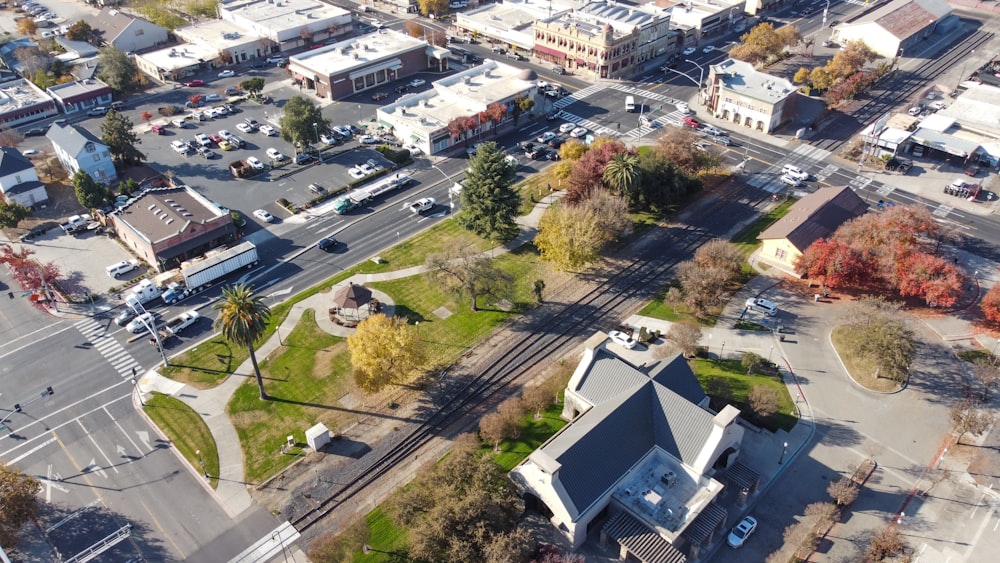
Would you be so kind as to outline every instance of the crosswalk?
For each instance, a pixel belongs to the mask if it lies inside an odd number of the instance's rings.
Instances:
[[[595,84],[574,92],[554,102],[552,107],[558,110],[566,107],[593,94],[602,90],[606,87],[602,84]]]
[[[798,145],[785,157],[763,170],[750,176],[747,180],[748,184],[771,193],[779,193],[788,187],[780,181],[782,168],[788,164],[792,164],[811,174],[818,180],[826,178],[838,170],[836,166],[828,165],[818,172],[810,172],[810,168],[822,162],[831,156],[832,152],[809,145]]]
[[[596,135],[603,136],[618,136],[622,134],[597,123],[572,113],[565,110],[559,112],[558,117],[563,120],[585,127]]]
[[[86,318],[75,323],[76,328],[83,334],[97,351],[111,364],[113,369],[123,377],[131,377],[133,368],[141,372],[141,366],[121,345],[118,341],[108,334],[108,325],[110,321],[103,321],[93,318]]]

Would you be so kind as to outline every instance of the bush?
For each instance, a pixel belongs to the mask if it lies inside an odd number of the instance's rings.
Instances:
[[[296,212],[294,205],[291,202],[284,198],[280,198],[276,200],[276,203],[287,210],[292,213]]]
[[[395,150],[388,146],[380,146],[376,149],[387,159],[398,165],[402,165],[411,159],[410,151],[405,149]]]

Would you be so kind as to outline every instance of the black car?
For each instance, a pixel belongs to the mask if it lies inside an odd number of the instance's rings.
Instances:
[[[377,101],[383,100],[387,98],[389,94],[385,92],[378,92],[374,94],[371,96],[372,100]]]
[[[556,137],[548,142],[548,146],[557,149],[564,143],[564,139],[560,138],[561,137]]]
[[[259,68],[263,68],[267,65],[262,61],[260,60],[256,60],[252,62],[251,62],[249,66],[249,67],[254,69]]]
[[[395,88],[395,92],[401,94],[406,92],[408,88],[406,85],[402,85]]]
[[[28,137],[33,136],[41,136],[46,134],[48,127],[32,127],[24,132],[24,136]]]
[[[316,247],[322,250],[327,251],[337,247],[339,243],[335,238],[331,237],[327,237],[320,240]]]

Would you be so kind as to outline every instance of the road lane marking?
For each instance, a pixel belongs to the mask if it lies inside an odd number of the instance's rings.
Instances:
[[[139,458],[144,457],[145,454],[142,453],[142,449],[133,441],[129,435],[120,424],[117,420],[108,409],[104,405],[103,409],[111,419],[115,425],[132,445],[136,451],[140,453]],[[122,446],[118,446],[120,453],[124,451],[124,448]],[[134,462],[133,456],[128,456],[130,464],[133,460]]]
[[[0,356],[1,359],[25,349],[41,343],[44,339],[39,340],[35,340],[30,343],[15,349]],[[7,341],[4,346],[22,339],[34,336],[36,333],[51,330],[47,327],[32,332],[26,335]],[[66,331],[74,328],[73,325],[66,325],[65,327],[55,332],[49,332],[46,337],[46,339]]]
[[[49,415],[35,420],[18,430],[26,429],[38,424],[43,424],[48,419],[93,398],[100,394],[110,390],[121,385],[126,384],[131,388],[132,384],[130,380],[129,382],[121,382],[104,389],[96,392],[78,401],[53,412]],[[130,388],[130,393],[107,402],[102,405],[69,420],[52,428],[46,429],[53,432],[72,423],[77,419],[90,414],[104,407],[124,399],[129,399],[134,392]],[[44,434],[24,440],[14,447],[0,453],[1,458],[22,448],[44,436]]]
[[[90,431],[84,425],[82,421],[78,419],[77,423],[85,432],[87,437],[98,451],[105,459],[110,467],[117,473],[119,472],[112,460],[105,454],[103,450],[96,441]],[[95,467],[97,472],[103,477],[107,478],[107,474],[102,467],[96,465],[94,457],[92,459],[90,465],[87,467]]]

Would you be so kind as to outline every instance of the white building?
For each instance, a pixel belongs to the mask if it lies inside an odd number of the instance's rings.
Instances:
[[[0,127],[14,127],[56,115],[58,111],[55,101],[45,92],[26,79],[18,79],[0,84]]]
[[[117,173],[108,146],[87,130],[73,125],[54,123],[45,135],[52,144],[54,152],[71,177],[79,170],[86,172],[97,182],[107,185],[117,179]]]
[[[144,53],[135,56],[134,60],[139,70],[158,80],[165,81],[180,81],[201,71],[212,67],[214,62],[218,62],[218,51],[214,48],[193,44],[185,44]]]
[[[45,184],[41,183],[33,164],[17,150],[11,147],[0,147],[0,194],[9,202],[15,202],[25,206],[30,207],[48,200]]]
[[[734,59],[728,59],[709,67],[709,74],[706,86],[705,103],[715,117],[762,133],[769,134],[785,123],[789,122],[794,115],[798,98],[798,92],[794,85],[786,79],[758,71],[753,65]]]
[[[165,44],[168,40],[168,33],[167,29],[140,18],[134,17],[115,9],[104,9],[94,17],[88,19],[88,22],[94,30],[99,31],[104,42],[114,46],[125,53],[138,52],[158,45]]]
[[[260,37],[230,21],[222,20],[207,20],[194,25],[178,28],[174,32],[177,37],[189,45],[195,45],[205,51],[213,51],[217,54],[213,59],[222,64],[236,64],[259,58],[266,57],[269,52],[269,41],[262,41]]]
[[[873,10],[868,10],[853,18],[834,27],[830,39],[841,44],[851,40],[863,40],[872,50],[886,58],[892,58],[902,54],[907,48],[915,45],[931,36],[940,27],[950,27],[957,23],[957,19],[952,17],[952,7],[944,0],[893,0]]]
[[[551,2],[542,2],[538,0],[508,0],[502,3],[490,3],[475,9],[456,13],[455,27],[463,32],[488,38],[498,43],[530,51],[534,46],[533,24],[536,20],[561,14],[570,10],[581,8],[586,4],[586,0],[559,0]]]
[[[250,34],[255,35],[270,42],[270,51],[275,52],[303,46],[332,37],[344,35],[353,29],[352,16],[348,10],[315,0],[225,0],[219,3],[220,19],[232,22]]]
[[[428,154],[440,152],[465,141],[460,138],[454,138],[448,129],[448,123],[458,117],[470,117],[478,122],[479,114],[495,103],[503,104],[509,108],[517,97],[536,97],[537,89],[535,73],[528,69],[522,69],[486,59],[482,64],[434,82],[433,89],[402,99],[376,110],[378,121],[382,126],[391,128],[396,136],[405,142],[415,144]],[[479,136],[487,140],[493,127],[488,123],[479,125],[469,133],[469,139]],[[508,120],[512,114],[508,108]]]
[[[741,31],[745,26],[746,0],[686,0],[682,2],[670,2],[671,6],[667,8],[671,15],[671,21],[676,25],[693,29],[697,37],[705,38],[721,34],[730,30]]]

